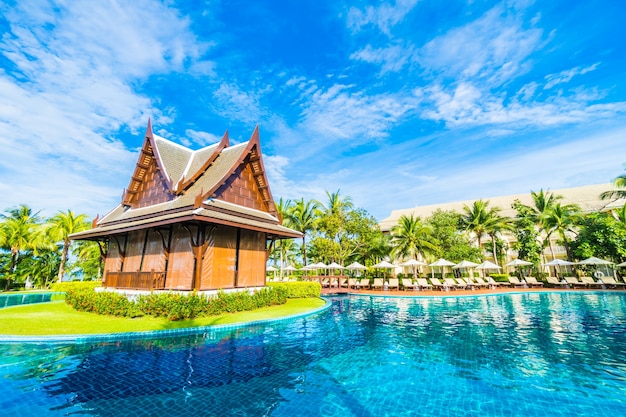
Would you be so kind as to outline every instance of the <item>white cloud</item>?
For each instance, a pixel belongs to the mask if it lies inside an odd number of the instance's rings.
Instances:
[[[137,156],[120,141],[110,136],[128,129],[140,136],[134,146],[139,145],[149,114],[155,123],[167,123],[170,119],[154,108],[151,99],[135,92],[134,87],[152,74],[182,70],[188,64],[198,60],[206,46],[197,41],[189,29],[189,22],[175,11],[161,4],[143,1],[130,3],[106,2],[73,3],[67,7],[61,4],[32,1],[22,1],[14,4],[0,6],[9,28],[0,41],[0,51],[8,63],[0,74],[0,145],[3,155],[0,162],[2,185],[9,188],[3,199],[3,205],[10,206],[25,203],[36,209],[68,209],[93,213],[111,208],[118,202]]]
[[[232,119],[247,123],[256,123],[260,119],[263,112],[259,102],[259,98],[256,92],[247,92],[243,91],[237,86],[233,84],[222,83],[218,89],[214,91],[213,96],[216,101],[216,105],[212,107],[214,112],[228,119]]]
[[[355,32],[360,30],[363,27],[371,24],[377,27],[383,33],[390,35],[391,28],[403,20],[406,15],[416,6],[419,0],[396,0],[395,4],[384,3],[376,7],[372,6],[368,6],[363,10],[359,9],[355,7],[351,7],[347,16],[347,24],[349,28]]]
[[[188,129],[184,132],[189,138],[191,142],[196,144],[202,147],[221,142],[222,137],[208,132],[196,131],[197,130]]]
[[[366,47],[350,55],[350,59],[357,60],[379,65],[381,68],[380,73],[384,74],[388,72],[397,72],[413,60],[414,51],[412,46],[398,43],[393,44],[393,45],[381,48],[375,48],[368,44]]]
[[[545,78],[547,82],[544,86],[544,89],[549,89],[553,87],[558,84],[565,83],[569,82],[573,78],[578,75],[582,75],[595,70],[601,63],[593,63],[595,64],[585,67],[578,66],[567,70],[559,72],[561,73],[547,75]]]

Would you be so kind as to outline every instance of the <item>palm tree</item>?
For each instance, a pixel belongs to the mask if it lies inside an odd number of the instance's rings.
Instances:
[[[549,245],[553,260],[555,257],[554,250],[552,244],[551,236],[554,231],[549,224],[547,224],[550,215],[556,204],[558,204],[563,197],[559,195],[555,195],[549,192],[545,192],[541,188],[539,192],[530,191],[533,199],[534,207],[529,207],[532,211],[532,219],[539,229],[545,233],[545,237],[542,244],[543,249],[544,248]]]
[[[342,215],[348,210],[352,209],[353,207],[352,199],[348,196],[344,198],[340,197],[340,189],[336,193],[332,193],[325,191],[328,198],[328,205],[326,206],[320,203],[321,206],[324,207],[327,214],[338,215]]]
[[[607,191],[600,195],[601,199],[605,200],[612,199],[626,198],[626,174],[622,174],[613,180],[613,184],[617,187],[622,189]]]
[[[392,254],[396,257],[408,257],[417,259],[420,254],[423,258],[426,252],[434,251],[436,248],[432,241],[432,230],[428,225],[423,224],[420,217],[415,217],[411,214],[410,216],[402,215],[399,220],[398,224],[392,228],[391,232]]]
[[[490,202],[480,199],[475,201],[471,207],[466,205],[463,207],[464,213],[460,218],[461,227],[470,232],[473,232],[476,236],[479,249],[482,249],[482,236],[486,234],[490,235],[492,239],[494,260],[497,264],[496,247],[496,234],[504,228],[507,221],[499,214],[500,209],[496,207],[489,207]]]
[[[0,223],[2,247],[7,249],[11,255],[10,267],[9,269],[10,273],[14,273],[19,261],[20,252],[28,250],[34,250],[41,245],[41,241],[39,233],[39,225],[40,219],[37,213],[33,213],[31,208],[26,205],[20,205],[19,207],[6,211],[7,214],[1,214],[2,222]]]
[[[560,205],[560,203],[556,203],[547,213],[545,220],[545,225],[549,228],[550,234],[554,232],[558,233],[565,248],[568,259],[571,263],[572,259],[571,252],[566,232],[574,233],[573,227],[576,225],[581,214],[580,206],[573,204]]]
[[[90,226],[86,214],[81,214],[75,215],[71,210],[67,210],[67,212],[60,212],[48,220],[47,231],[50,237],[56,242],[61,241],[63,245],[60,265],[57,278],[58,282],[62,282],[65,270],[65,267],[71,242],[69,235],[88,229]]]
[[[302,251],[303,265],[307,266],[306,245],[306,236],[308,231],[314,230],[319,214],[319,203],[316,201],[305,201],[303,197],[299,200],[296,200],[295,204],[290,207],[286,214],[290,227],[302,233]]]

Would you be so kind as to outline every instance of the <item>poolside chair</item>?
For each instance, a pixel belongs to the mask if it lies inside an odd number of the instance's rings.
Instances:
[[[513,276],[509,276],[508,279],[508,280],[512,287],[525,287],[526,285],[526,284],[520,281],[517,277]]]
[[[564,278],[567,283],[568,284],[575,288],[583,288],[587,287],[587,284],[584,283],[579,281],[576,277],[572,276],[567,276],[569,277],[564,277]]]
[[[499,287],[503,285],[507,285],[504,283],[495,281],[490,275],[487,279],[488,284],[493,288]]]
[[[359,282],[358,287],[366,289],[370,289],[371,287],[369,278],[361,278]]]
[[[431,290],[433,289],[433,285],[429,284],[426,278],[417,278],[417,285],[418,285],[420,289],[427,290]]]
[[[357,288],[358,284],[359,284],[359,280],[354,278],[348,278],[348,288]]]
[[[373,283],[371,286],[372,289],[377,289],[377,288],[381,289],[384,287],[384,283],[382,278],[375,278]]]
[[[325,288],[329,288],[330,286],[330,279],[327,277],[323,278],[322,279],[322,287]]]
[[[475,281],[477,285],[484,287],[487,287],[491,285],[491,284],[485,281],[484,281],[482,277],[474,277],[474,281]]]
[[[396,278],[391,278],[389,279],[388,280],[388,289],[394,289],[399,290],[399,280]]]
[[[343,278],[342,280],[341,278],[341,282],[340,286],[343,288],[346,287],[344,288],[349,288],[348,278],[347,280],[347,278]]]
[[[549,277],[546,278],[548,284],[553,287],[557,287],[564,288],[568,286],[568,283],[566,282],[559,281],[559,279],[558,278],[549,276]]]
[[[419,287],[418,284],[413,283],[412,279],[404,278],[402,280],[402,285],[405,290],[410,289],[415,289]]]
[[[613,277],[604,277],[603,276],[602,281],[607,287],[611,288],[615,288],[626,289],[626,284],[621,282],[617,282]]]
[[[600,282],[596,282],[592,277],[586,276],[584,276],[580,278],[581,282],[587,284],[588,287],[596,288],[600,288],[604,287],[604,283]]]
[[[450,286],[449,285],[445,285],[437,278],[431,278],[430,280],[434,288],[441,290],[449,290],[450,288]]]
[[[467,289],[468,287],[472,289],[476,288],[471,284],[473,283],[469,283],[467,279],[463,278],[453,278],[452,280],[457,283],[459,289]]]
[[[467,288],[467,284],[461,284],[457,283],[454,279],[450,278],[444,278],[444,285],[448,285],[450,288],[457,289],[465,289]]]
[[[526,283],[532,287],[543,287],[544,285],[544,283],[537,280],[536,277],[532,276],[529,276],[525,278]]]

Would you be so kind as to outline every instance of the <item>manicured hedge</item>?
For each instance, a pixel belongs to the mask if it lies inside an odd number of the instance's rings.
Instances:
[[[126,317],[135,317],[146,315],[157,317],[164,317],[170,320],[176,320],[189,319],[197,317],[249,310],[286,303],[287,297],[287,291],[282,288],[265,288],[253,293],[243,291],[230,293],[220,292],[215,296],[206,296],[195,293],[185,294],[165,292],[139,296],[136,302],[131,301],[121,294],[109,292],[96,292],[91,289],[69,289],[66,293],[66,302],[77,310]]]
[[[508,274],[498,274],[492,273],[494,274],[490,274],[490,278],[491,277],[497,282],[503,282],[508,283]]]
[[[321,293],[321,287],[319,282],[314,282],[298,281],[296,282],[268,282],[267,286],[271,288],[284,288],[287,293],[287,298],[315,298],[320,297]]]
[[[50,288],[51,291],[60,292],[65,292],[71,289],[75,290],[78,289],[92,289],[99,287],[102,285],[101,281],[74,281],[70,282],[63,282],[59,283],[57,282],[52,284]]]

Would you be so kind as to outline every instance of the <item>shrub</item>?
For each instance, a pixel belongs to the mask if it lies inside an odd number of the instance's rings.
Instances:
[[[503,282],[508,283],[508,274],[497,274],[493,273],[495,274],[490,274],[490,278],[491,277],[497,282]]]
[[[78,289],[89,289],[93,290],[97,287],[101,287],[101,281],[74,281],[72,282],[65,282],[57,283],[59,282],[54,283],[50,286],[51,291],[60,292],[65,292],[71,289],[75,290]]]
[[[281,289],[286,291],[286,298],[315,298],[320,297],[321,293],[321,287],[319,282],[312,282],[302,281],[300,282],[285,282],[267,283],[267,286],[271,288]]]
[[[97,314],[118,316],[127,317],[137,317],[143,315],[135,303],[131,301],[123,295],[112,292],[100,292],[96,293],[93,289],[87,288],[81,288],[77,289],[69,288],[65,294],[65,302],[78,311],[92,312]]]

